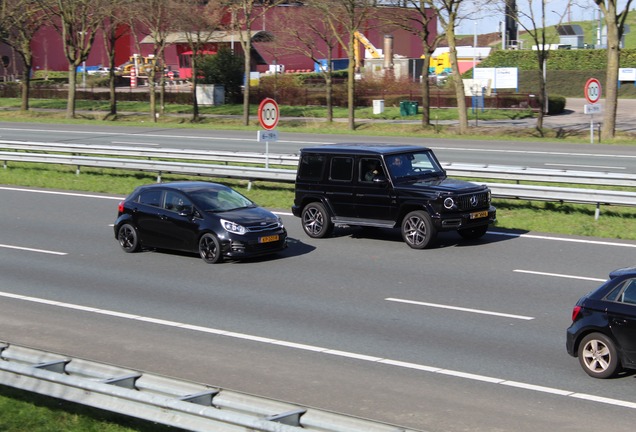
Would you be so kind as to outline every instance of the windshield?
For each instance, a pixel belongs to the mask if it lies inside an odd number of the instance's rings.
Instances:
[[[427,151],[416,152],[391,155],[386,158],[386,162],[392,178],[395,180],[413,180],[444,176],[445,172],[441,167],[432,152]]]
[[[255,205],[252,201],[230,188],[226,188],[222,189],[214,189],[200,190],[192,193],[191,198],[202,211],[213,211],[218,212],[235,210],[242,208],[251,207]]]

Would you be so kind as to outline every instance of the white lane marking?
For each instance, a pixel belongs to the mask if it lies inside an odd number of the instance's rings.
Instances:
[[[471,313],[488,315],[502,317],[518,319],[523,320],[532,320],[536,318],[532,317],[519,315],[496,312],[484,310],[468,308],[439,304],[417,301],[404,299],[392,298],[385,298],[386,302],[387,301],[402,303],[436,308],[452,310]]]
[[[160,144],[155,143],[137,142],[117,141],[112,141],[111,144],[120,145],[130,145],[149,146],[160,146]]]
[[[464,152],[469,151],[493,153],[501,153],[524,154],[554,155],[569,156],[603,157],[612,158],[636,158],[636,155],[624,155],[602,154],[578,153],[560,152],[521,150],[508,150],[496,149],[474,148],[458,148],[436,147],[430,146],[435,150],[458,151]]]
[[[543,165],[547,166],[570,167],[581,168],[586,168],[605,169],[609,169],[624,170],[628,168],[626,167],[614,166],[607,166],[585,165],[563,164],[547,163]]]
[[[0,190],[5,190],[21,192],[25,192],[46,194],[59,195],[80,197],[87,198],[93,198],[115,200],[120,200],[124,198],[119,197],[100,195],[95,195],[86,193],[70,192],[53,191],[43,190],[27,189],[14,187],[0,187]]]
[[[67,253],[54,251],[50,250],[46,250],[30,248],[11,245],[4,244],[0,244],[0,248],[12,249],[25,251],[41,253],[54,255],[58,255],[63,256],[68,255]]]
[[[570,275],[561,274],[555,273],[551,273],[535,271],[518,269],[512,270],[514,272],[530,274],[546,276],[564,278],[583,280],[600,282],[604,282],[608,279],[603,279],[587,277]]]
[[[233,332],[212,328],[191,325],[179,322],[159,319],[132,314],[43,299],[4,292],[0,292],[0,297],[8,298],[86,312],[177,328],[251,341],[305,351],[338,356],[374,363],[438,374],[475,381],[518,388],[524,390],[566,397],[570,397],[632,409],[636,409],[636,402],[627,401],[580,393],[567,390],[520,382],[494,377],[447,369],[426,365],[366,355],[352,352],[329,349],[324,347],[309,345]]]
[[[621,243],[604,241],[591,240],[581,239],[576,239],[556,237],[543,236],[541,235],[523,234],[508,233],[488,231],[487,233],[493,235],[498,235],[512,237],[548,240],[568,242],[589,244],[621,247],[636,248],[636,243],[634,244]]]
[[[77,134],[84,135],[94,135],[96,134],[103,135],[130,136],[139,137],[140,133],[127,133],[102,131],[98,132],[63,130],[48,130],[12,128],[0,128],[0,130],[15,131],[22,131],[52,133]],[[254,140],[252,138],[213,137],[205,136],[189,136],[165,134],[148,134],[144,133],[143,137],[173,138],[171,139],[177,138],[180,140],[189,140],[222,141],[241,141],[250,142]],[[326,144],[334,144],[333,142],[317,141],[301,141],[279,140],[278,143],[311,144],[315,144],[319,145]]]

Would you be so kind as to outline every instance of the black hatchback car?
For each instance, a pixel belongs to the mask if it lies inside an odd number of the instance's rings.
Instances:
[[[636,369],[636,266],[612,271],[609,276],[609,280],[597,289],[582,297],[577,303],[572,312],[572,324],[567,330],[566,348],[570,355],[578,358],[582,368],[589,375],[596,378],[608,378],[613,376],[623,368]]]
[[[114,225],[114,235],[125,252],[134,252],[144,248],[166,249],[198,253],[206,263],[219,263],[225,258],[238,259],[279,252],[286,247],[287,233],[281,218],[257,205],[231,188],[220,184],[205,182],[175,182],[140,186],[118,205],[118,216]]]

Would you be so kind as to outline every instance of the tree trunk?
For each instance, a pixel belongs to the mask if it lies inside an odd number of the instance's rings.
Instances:
[[[248,127],[250,119],[250,89],[251,55],[250,51],[251,49],[250,31],[248,28],[247,33],[247,40],[243,46],[245,51],[244,56],[244,69],[245,81],[243,97],[243,125]]]
[[[331,66],[328,66],[328,70],[327,70],[325,79],[326,85],[326,95],[325,93],[326,101],[326,107],[327,109],[326,120],[329,124],[333,122],[333,80]]]
[[[32,64],[25,65],[23,76],[21,90],[21,111],[25,112],[29,110],[30,90],[30,77],[32,69]]]
[[[618,27],[616,23],[606,19],[607,35],[607,62],[605,86],[605,98],[604,117],[601,135],[602,140],[611,139],[615,137],[618,91],[618,85],[617,87],[620,57],[620,48],[618,34]]]
[[[428,78],[428,71],[430,63],[431,55],[432,54],[428,51],[428,47],[423,43],[423,48],[425,55],[422,68],[422,78],[421,82],[422,102],[422,121],[421,123],[422,127],[426,127],[430,126],[430,86]]]
[[[348,102],[348,124],[349,130],[355,130],[355,74],[354,65],[355,61],[354,56],[354,44],[358,42],[354,38],[353,33],[351,33],[349,39],[349,43],[348,58],[349,62],[348,67],[348,78],[347,82]]]
[[[157,122],[156,98],[156,86],[154,81],[150,75],[150,71],[148,74],[149,84],[149,98],[150,110],[151,122]]]
[[[466,104],[464,87],[459,68],[457,57],[456,40],[454,32],[449,32],[447,39],[449,41],[450,57],[452,72],[452,76],[455,87],[459,124],[458,133],[463,134],[467,132],[468,126],[467,109]]]
[[[75,64],[69,64],[69,83],[68,87],[67,108],[66,118],[71,119],[75,118],[76,100],[76,92],[77,70]]]

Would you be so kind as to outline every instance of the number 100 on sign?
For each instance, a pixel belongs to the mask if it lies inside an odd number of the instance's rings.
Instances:
[[[277,104],[274,100],[270,98],[266,98],[260,103],[258,111],[259,122],[264,129],[269,130],[273,129],[277,126],[279,119],[279,108]]]

